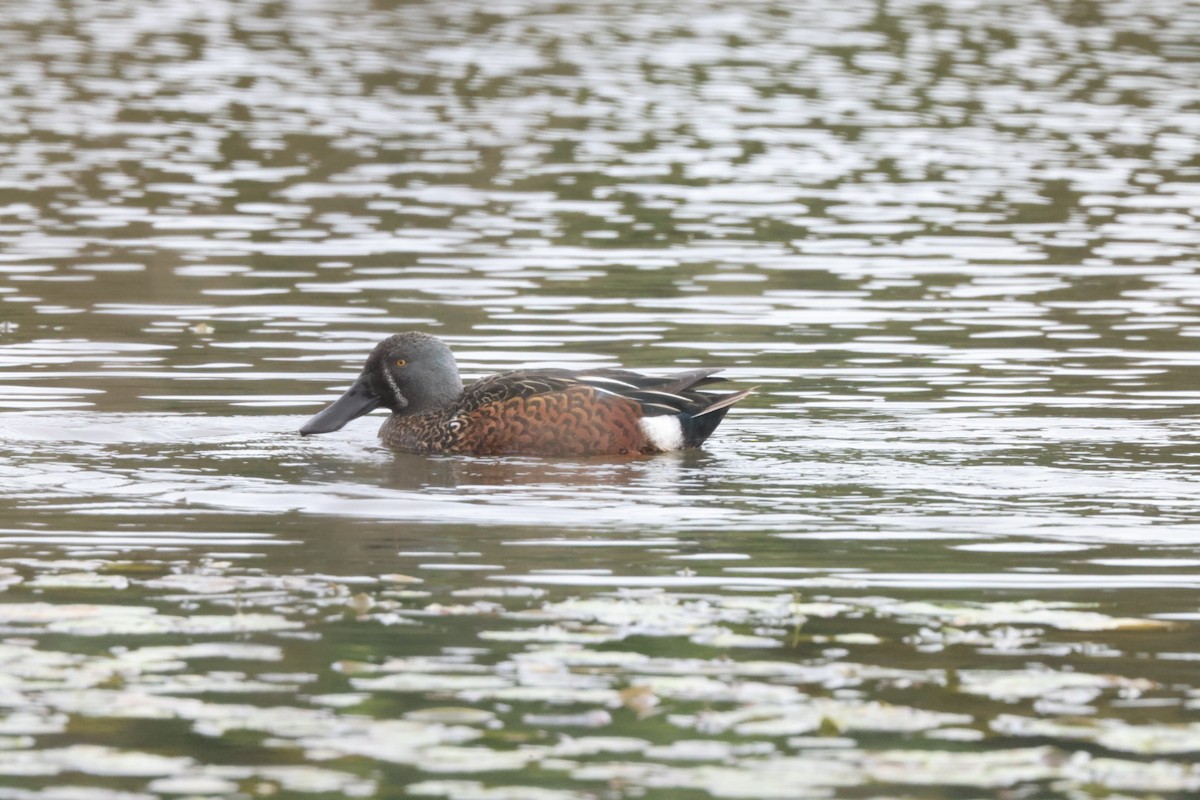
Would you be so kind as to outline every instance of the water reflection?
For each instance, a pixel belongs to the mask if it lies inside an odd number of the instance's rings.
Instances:
[[[687,791],[719,797],[1094,793],[1190,797],[1200,786],[1194,753],[1196,526],[1197,213],[1197,16],[1179,3],[931,4],[622,1],[605,7],[452,1],[403,3],[3,5],[0,9],[0,769],[3,798],[310,795],[549,799]],[[761,392],[732,413],[705,451],[634,460],[420,458],[382,451],[369,424],[312,442],[296,427],[349,381],[376,340],[406,329],[427,329],[451,342],[469,378],[519,366],[714,367]]]

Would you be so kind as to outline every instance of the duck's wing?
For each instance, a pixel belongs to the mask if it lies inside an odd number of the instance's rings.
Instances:
[[[501,373],[476,380],[465,387],[458,406],[462,412],[469,412],[493,403],[502,403],[513,398],[524,398],[560,392],[578,384],[569,370],[521,370]]]
[[[720,377],[712,377],[719,372],[720,368],[702,368],[660,376],[652,376],[626,370],[606,369],[575,373],[580,380],[599,386],[609,383],[624,387],[629,390],[664,392],[670,394],[689,391],[710,384],[725,381]]]
[[[661,376],[652,376],[626,370],[608,369],[577,371],[552,369],[524,370],[503,373],[478,380],[465,388],[460,407],[466,410],[519,397],[526,398],[538,395],[558,393],[574,387],[587,387],[595,390],[599,399],[622,399],[636,402],[645,416],[687,413],[698,414],[731,404],[746,395],[740,392],[735,400],[724,402],[728,396],[696,391],[700,387],[723,381],[721,377],[713,377],[720,369],[703,368]]]

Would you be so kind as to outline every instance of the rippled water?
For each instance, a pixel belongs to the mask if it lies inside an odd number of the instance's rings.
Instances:
[[[312,2],[3,4],[0,20],[0,800],[354,796],[519,800],[610,798],[1190,797],[1200,790],[1199,656],[1200,406],[1200,6],[1193,2],[611,2]],[[518,366],[722,367],[737,387],[759,385],[702,450],[643,459],[425,458],[382,451],[371,419],[323,437],[300,439],[298,425],[349,383],[377,339],[410,328],[444,336],[471,377]]]

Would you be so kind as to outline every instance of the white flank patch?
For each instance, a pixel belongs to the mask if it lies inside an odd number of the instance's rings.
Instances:
[[[683,430],[679,419],[672,415],[661,415],[657,416],[644,417],[640,420],[640,424],[649,442],[658,449],[665,451],[680,449],[684,446]]]

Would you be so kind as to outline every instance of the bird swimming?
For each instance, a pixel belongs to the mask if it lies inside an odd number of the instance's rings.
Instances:
[[[698,447],[711,435],[731,406],[748,396],[753,388],[722,395],[697,390],[724,379],[713,376],[719,369],[696,369],[658,378],[620,369],[577,371],[561,369],[530,369],[507,372],[476,380],[464,387],[451,349],[438,338],[418,331],[392,335],[378,344],[367,359],[363,371],[344,394],[300,428],[302,436],[332,432],[381,406],[392,411],[378,432],[384,445],[397,451],[430,454],[523,454],[564,456],[646,454]]]

